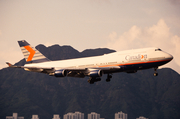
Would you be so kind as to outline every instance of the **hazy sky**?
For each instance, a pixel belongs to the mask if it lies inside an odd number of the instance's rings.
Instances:
[[[180,73],[180,0],[0,0],[0,68],[6,67],[5,61],[15,63],[22,59],[23,56],[17,43],[18,40],[27,40],[31,45],[35,46],[41,44],[48,46],[55,44],[64,45],[70,45],[80,51],[87,49],[92,49],[101,47],[105,47],[113,49],[117,51],[131,49],[154,46],[160,48],[174,56],[173,61],[165,66],[172,68]]]

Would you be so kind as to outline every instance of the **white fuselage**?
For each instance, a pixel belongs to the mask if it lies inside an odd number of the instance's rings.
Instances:
[[[88,57],[82,58],[71,59],[55,61],[48,61],[50,62],[37,63],[27,64],[24,66],[29,67],[38,67],[45,68],[64,69],[80,69],[87,68],[91,69],[95,68],[112,67],[117,66],[121,67],[128,66],[133,66],[138,65],[135,67],[135,70],[150,68],[157,67],[164,64],[168,62],[173,59],[172,55],[160,50],[161,49],[155,48],[154,47],[152,48],[137,49],[133,50],[121,51],[108,54],[105,54],[101,56]],[[133,67],[132,67],[128,70],[133,70]],[[147,66],[147,68],[145,64],[149,64]],[[124,69],[127,70],[129,69]]]

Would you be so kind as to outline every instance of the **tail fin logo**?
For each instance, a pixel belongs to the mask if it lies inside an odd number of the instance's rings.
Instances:
[[[32,61],[32,59],[35,53],[35,51],[28,45],[29,46],[24,46],[24,48],[30,52],[29,56],[27,60],[27,62],[30,61]]]
[[[20,41],[18,41],[18,43],[24,56],[24,58],[25,58],[27,63],[39,63],[48,61],[51,61],[47,58],[36,49],[32,47],[31,46],[29,43],[24,40]]]

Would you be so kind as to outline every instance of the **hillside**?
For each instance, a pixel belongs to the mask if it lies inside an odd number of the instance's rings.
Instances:
[[[69,112],[79,111],[85,114],[85,119],[86,119],[88,113],[93,112],[93,111],[101,114],[101,117],[107,119],[114,119],[114,113],[122,111],[128,114],[128,119],[134,119],[140,116],[144,116],[150,119],[176,119],[180,118],[180,75],[172,69],[167,68],[158,70],[159,76],[154,78],[153,73],[153,69],[145,70],[132,74],[122,73],[118,73],[114,74],[111,82],[107,83],[105,80],[106,76],[101,79],[105,79],[92,85],[87,82],[88,77],[84,78],[71,78],[67,77],[63,78],[57,78],[49,76],[45,74],[28,72],[21,69],[7,68],[0,70],[0,119],[5,119],[5,116],[12,115],[13,112],[16,112],[20,115],[25,117],[25,119],[31,119],[31,114],[38,114],[41,119],[52,119],[53,114],[58,114],[62,117],[60,118],[63,119],[63,115]],[[55,45],[50,47],[46,47],[43,45],[38,45],[36,48],[40,50],[44,54],[51,60],[64,59],[76,58],[83,57],[106,54],[106,53],[115,52],[114,50],[104,49],[91,49],[79,52],[70,46],[63,46]],[[21,60],[18,64],[24,64],[24,60]]]

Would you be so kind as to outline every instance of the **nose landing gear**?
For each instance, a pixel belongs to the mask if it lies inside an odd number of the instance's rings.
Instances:
[[[158,75],[157,71],[158,67],[155,67],[154,69],[155,73],[154,71],[154,76],[158,76]]]

